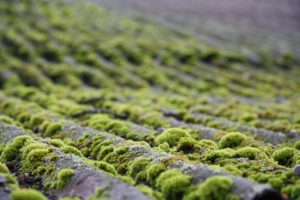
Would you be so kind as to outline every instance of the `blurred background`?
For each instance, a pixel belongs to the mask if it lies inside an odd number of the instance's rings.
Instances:
[[[234,50],[241,50],[246,52],[253,49],[271,50],[275,53],[292,53],[299,58],[300,54],[300,0],[202,0],[108,0],[91,0],[121,15],[128,15],[152,21],[176,30],[191,33],[206,43],[218,48],[230,48]]]

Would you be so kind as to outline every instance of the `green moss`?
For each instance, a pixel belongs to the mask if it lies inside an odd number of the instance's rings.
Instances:
[[[226,159],[231,158],[233,157],[235,153],[234,150],[230,149],[220,149],[222,150],[217,150],[209,152],[205,157],[205,160],[212,162],[214,162],[218,159]]]
[[[259,149],[252,147],[242,147],[244,148],[239,148],[236,152],[235,156],[237,157],[241,157],[248,158],[252,160],[257,159],[262,157],[261,152]]]
[[[293,148],[288,147],[284,147],[282,148],[277,150],[272,154],[272,158],[276,161],[281,165],[290,166],[293,162],[293,157],[295,153],[296,150]]]
[[[280,178],[272,178],[268,180],[268,183],[273,187],[280,190],[284,185],[284,183],[282,179]]]
[[[17,157],[20,150],[28,140],[32,140],[33,139],[29,136],[17,136],[19,137],[14,138],[14,140],[9,144],[5,147],[1,155],[1,160],[4,161],[13,161]]]
[[[161,200],[163,199],[162,194],[158,192],[153,190],[152,188],[145,185],[137,185],[137,187],[141,192],[145,194],[152,199]]]
[[[71,178],[74,174],[74,170],[69,168],[64,168],[66,169],[61,169],[57,174],[56,180],[50,184],[50,188],[55,189],[60,189],[64,187],[66,185],[67,185]]]
[[[296,143],[295,141],[294,148],[296,148],[298,150],[300,150],[300,141],[299,139]]]
[[[190,176],[184,175],[176,175],[178,176],[171,177],[165,180],[162,185],[161,190],[163,195],[165,199],[170,200],[182,199],[182,198],[184,194],[190,186],[191,184],[192,179]]]
[[[156,184],[155,183],[155,181],[160,174],[166,170],[166,168],[163,164],[158,163],[150,165],[147,169],[147,181],[152,185]]]
[[[7,124],[15,124],[14,120],[12,118],[5,116],[0,116],[0,122],[3,122]]]
[[[106,147],[112,144],[112,142],[110,141],[106,141],[98,140],[95,138],[92,139],[97,141],[93,143],[91,147],[91,157],[95,158],[99,153],[100,151],[101,153],[102,148]]]
[[[123,137],[125,137],[129,131],[128,127],[123,123],[123,122],[114,120],[110,122],[105,126],[105,130],[116,135]]]
[[[233,196],[230,192],[231,189],[233,184],[232,180],[228,177],[218,176],[213,176],[204,181],[203,183],[199,185],[197,189],[189,193],[189,194],[184,197],[184,200],[206,200],[210,199],[217,200],[222,200],[237,199],[239,198]]]
[[[117,173],[114,167],[115,166],[113,166],[106,162],[100,161],[98,161],[94,164],[96,168],[97,166],[97,168],[109,173],[113,174],[114,175],[118,174]]]
[[[65,146],[61,147],[61,150],[65,153],[71,153],[78,156],[82,157],[83,156],[80,150],[79,150],[75,147],[68,145],[63,145]]]
[[[33,141],[31,142],[26,144],[26,145],[22,150],[22,154],[23,158],[25,158],[26,159],[28,155],[32,150],[37,149],[46,149],[46,145],[41,143],[38,143]]]
[[[76,197],[62,197],[64,198],[59,198],[59,200],[82,200],[80,198]]]
[[[118,175],[117,178],[130,185],[135,185],[135,181],[130,177],[128,176],[124,176]]]
[[[300,184],[296,185],[295,185],[292,190],[291,193],[292,200],[293,199],[298,200],[300,199]]]
[[[63,122],[56,122],[48,124],[43,135],[45,137],[50,137],[55,135],[60,131],[62,126],[63,126]]]
[[[242,134],[238,132],[231,132],[233,133],[229,133],[222,137],[220,141],[219,140],[219,144],[220,148],[232,148],[240,146],[245,142],[246,138],[247,137]]]
[[[176,169],[173,169],[166,171],[160,174],[161,175],[157,178],[155,186],[157,187],[155,188],[162,188],[163,185],[165,181],[166,180],[170,178],[175,176],[180,175],[182,174],[180,170]]]
[[[10,172],[6,165],[5,164],[0,162],[0,173],[10,173]]]
[[[194,146],[197,142],[195,139],[187,137],[182,138],[180,139],[178,144],[177,147],[177,151],[181,151],[185,153],[189,153],[193,152]]]
[[[158,145],[163,143],[166,142],[171,146],[176,146],[179,142],[181,138],[187,138],[191,137],[189,133],[186,131],[182,129],[178,128],[172,128],[168,129],[161,134],[155,138],[155,144]]]
[[[136,159],[130,164],[128,174],[132,177],[136,178],[136,177],[140,172],[144,171],[150,162],[148,158],[142,157],[140,157]]]
[[[64,142],[62,140],[58,139],[51,139],[49,140],[49,144],[50,144],[54,146],[59,148],[63,146],[64,146]]]
[[[158,148],[166,152],[169,152],[170,151],[170,147],[168,143],[166,142],[163,143],[159,145],[158,144]]]
[[[194,151],[200,153],[202,153],[208,150],[217,150],[218,148],[218,146],[214,141],[210,140],[203,139],[199,141],[197,141],[197,142],[194,146]]]
[[[110,146],[103,147],[97,157],[97,160],[102,160],[104,158],[110,153],[114,151],[114,147],[112,145],[108,145]]]
[[[98,114],[95,115],[93,115],[89,120],[87,124],[88,126],[99,129],[100,130],[104,130],[106,125],[112,120],[106,115]]]
[[[11,194],[12,199],[15,200],[47,200],[47,198],[41,193],[35,190],[31,189],[20,189],[13,191]]]

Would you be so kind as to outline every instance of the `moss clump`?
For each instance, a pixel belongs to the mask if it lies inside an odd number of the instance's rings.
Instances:
[[[5,164],[0,162],[0,173],[7,174],[5,173],[10,173],[10,172],[6,165]]]
[[[295,141],[294,147],[295,149],[300,150],[300,140],[296,142]]]
[[[146,179],[146,175],[147,175],[144,170],[146,169],[150,162],[149,158],[141,157],[135,160],[130,164],[128,174],[132,177],[136,179]]]
[[[42,124],[44,132],[43,136],[46,137],[50,137],[56,135],[61,129],[63,125],[63,122],[56,122],[52,123],[47,124],[49,123],[45,124],[47,125]]]
[[[205,157],[204,159],[207,161],[214,162],[218,159],[225,159],[232,158],[234,156],[235,152],[234,150],[230,149],[220,149],[222,150],[217,150],[209,152]]]
[[[240,146],[245,142],[246,138],[247,137],[242,134],[238,132],[231,132],[233,133],[229,133],[222,137],[220,141],[219,140],[219,144],[220,148],[232,148]]]
[[[178,128],[170,128],[165,131],[160,135],[155,138],[155,144],[158,145],[162,144],[162,143],[166,142],[171,146],[176,146],[179,142],[181,138],[190,138],[191,136],[188,132],[182,129]]]
[[[147,181],[152,185],[156,184],[155,183],[155,181],[160,174],[166,170],[166,168],[163,164],[157,163],[155,164],[153,164],[147,168]]]
[[[181,138],[177,146],[177,151],[181,151],[185,153],[189,153],[193,152],[194,146],[197,142],[195,139],[191,138],[183,137],[185,138]]]
[[[51,139],[50,141],[49,139],[49,144],[50,144],[56,147],[60,148],[60,147],[64,146],[64,142],[62,140],[58,139]]]
[[[280,149],[279,149],[273,152],[275,153],[272,154],[272,158],[276,161],[281,165],[290,166],[293,162],[293,157],[295,153],[296,150],[293,148],[289,147],[285,147]]]
[[[29,136],[18,136],[13,140],[11,144],[7,145],[4,149],[1,155],[1,160],[4,161],[12,161],[17,158],[18,153],[20,150],[28,140],[32,140],[33,139]]]
[[[104,130],[106,125],[112,120],[106,115],[98,114],[96,114],[91,117],[87,123],[88,126],[99,129],[100,130]]]
[[[96,168],[97,166],[97,168],[109,173],[113,174],[114,175],[118,174],[117,173],[114,167],[115,166],[113,166],[106,162],[100,161],[98,161],[94,164]]]
[[[231,189],[233,184],[232,180],[228,177],[218,176],[213,176],[204,181],[203,183],[198,186],[198,188],[193,191],[192,191],[187,195],[184,198],[184,200],[224,200],[235,199],[239,199],[238,197],[234,197],[230,192]]]
[[[182,198],[184,194],[190,186],[191,184],[192,179],[191,177],[186,175],[179,174],[177,175],[164,180],[162,184],[161,190],[163,195],[165,199],[170,200],[182,199]]]
[[[74,174],[74,170],[73,169],[65,168],[66,169],[62,169],[58,172],[56,180],[57,178],[57,180],[53,182],[50,186],[50,188],[56,189],[60,189],[64,187],[69,182],[71,178]]]
[[[259,149],[252,147],[245,147],[238,149],[236,152],[235,156],[237,157],[241,157],[248,158],[252,160],[257,159],[261,157],[261,151]]]
[[[299,200],[300,198],[300,184],[299,184],[295,186],[294,186],[291,192],[291,195],[292,199]]]
[[[97,160],[101,160],[105,158],[108,154],[114,151],[114,149],[113,145],[108,145],[110,146],[103,147],[97,157]]]
[[[161,200],[163,199],[162,194],[158,192],[153,190],[152,188],[145,185],[137,185],[137,188],[143,193],[150,197],[151,197],[151,199]]]
[[[11,198],[14,200],[47,200],[47,198],[41,193],[35,190],[31,189],[20,189],[13,191],[11,194]]]
[[[75,147],[68,145],[63,145],[65,146],[61,147],[61,150],[65,153],[71,153],[78,156],[82,157],[83,156],[80,150],[79,150]]]
[[[166,199],[181,199],[185,192],[190,186],[191,185],[192,177],[182,174],[181,170],[176,169],[172,169],[164,172],[160,174],[155,183],[155,187],[161,191],[162,191],[163,197]]]
[[[105,126],[105,130],[116,135],[123,137],[125,137],[129,131],[128,127],[122,122],[120,121],[114,120],[112,121]]]

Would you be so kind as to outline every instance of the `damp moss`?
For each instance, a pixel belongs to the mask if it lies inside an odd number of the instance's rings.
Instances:
[[[178,128],[171,128],[164,131],[164,132],[155,138],[155,144],[158,145],[163,143],[166,142],[171,146],[176,146],[179,142],[181,138],[190,138],[191,136],[186,130]]]
[[[182,198],[184,194],[190,186],[191,185],[192,177],[185,175],[176,175],[178,176],[171,177],[165,180],[162,185],[161,190],[163,195],[165,199],[170,200],[182,199]]]
[[[47,124],[48,125],[44,128],[45,130],[43,136],[48,137],[54,136],[55,135],[60,131],[63,125],[63,122],[55,122],[51,123]]]
[[[294,155],[296,150],[294,148],[288,147],[284,147],[282,148],[277,150],[272,154],[272,158],[276,161],[281,165],[290,166],[293,162],[293,157]]]
[[[65,145],[60,148],[64,153],[71,153],[78,156],[82,157],[83,156],[80,150],[79,150],[75,147],[69,145]]]
[[[238,132],[231,132],[233,133],[229,133],[222,137],[219,143],[220,148],[232,148],[240,146],[245,142],[246,138],[246,136]]]
[[[18,154],[20,150],[28,140],[32,140],[33,139],[29,136],[19,136],[15,138],[14,139],[10,144],[9,144],[5,147],[1,155],[1,160],[4,161],[12,161],[20,154]]]
[[[238,200],[239,198],[235,196],[235,197],[231,194],[230,193],[231,187],[232,189],[233,182],[229,177],[219,176],[212,176],[214,177],[210,177],[203,182],[203,183],[199,185],[197,189],[191,192],[184,197],[184,200],[206,200],[211,199],[218,200],[222,200],[226,199],[227,200],[231,200],[235,199]]]
[[[62,140],[58,139],[51,139],[49,140],[49,144],[50,144],[54,146],[59,148],[63,146],[64,146],[64,142]]]
[[[110,122],[105,126],[105,130],[116,135],[123,137],[125,137],[129,131],[128,127],[122,122],[120,121],[114,120]]]
[[[181,175],[181,171],[177,169],[172,169],[168,170],[164,172],[157,178],[155,186],[157,187],[155,188],[162,188],[163,185],[165,181],[166,180],[172,177],[179,175]]]
[[[0,173],[10,173],[10,172],[6,165],[5,164],[0,162]]]
[[[244,147],[240,148],[236,151],[235,156],[237,157],[241,157],[248,158],[252,160],[260,158],[264,157],[263,156],[260,150],[256,148],[252,147]]]
[[[163,164],[157,163],[150,165],[147,169],[147,182],[148,182],[152,185],[156,184],[155,183],[155,181],[160,174],[166,170],[166,168]]]
[[[149,165],[150,161],[148,158],[142,157],[140,157],[136,159],[129,165],[129,169],[128,174],[132,177],[136,178],[137,175],[141,172],[145,170],[148,165]]]
[[[52,184],[51,182],[50,188],[56,189],[60,189],[64,187],[66,185],[67,185],[71,178],[74,174],[74,170],[69,168],[65,168],[58,171],[56,179]]]
[[[215,150],[210,152],[205,156],[205,160],[212,162],[214,162],[218,159],[226,159],[231,158],[235,155],[235,151],[231,149],[222,149],[220,150]]]
[[[104,158],[110,153],[114,151],[114,149],[113,145],[108,145],[110,146],[103,147],[97,157],[97,160],[102,160]]]
[[[20,189],[13,191],[11,194],[11,196],[12,200],[47,200],[47,198],[41,193],[35,190],[31,189]]]
[[[95,168],[96,166],[97,168],[109,173],[113,174],[114,175],[118,174],[117,173],[113,165],[110,165],[109,163],[102,161],[96,161],[94,164]]]
[[[190,137],[185,137],[180,139],[178,144],[177,147],[177,151],[181,151],[185,153],[189,153],[193,152],[194,148],[194,146],[197,142],[196,140]]]
[[[152,199],[161,200],[163,199],[163,197],[161,193],[154,190],[150,187],[145,185],[140,185],[142,184],[136,186],[141,192],[145,194]]]
[[[296,148],[298,150],[300,150],[300,141],[299,139],[296,143],[295,141],[294,148]]]

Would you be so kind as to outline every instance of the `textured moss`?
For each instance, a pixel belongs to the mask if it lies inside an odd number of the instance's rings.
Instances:
[[[221,150],[217,150],[209,152],[205,157],[205,160],[209,161],[214,162],[218,159],[225,159],[232,158],[235,154],[234,150],[228,149],[223,149]]]
[[[246,138],[243,134],[236,132],[232,132],[234,133],[229,133],[222,137],[220,141],[219,140],[219,144],[220,148],[232,148],[236,147],[241,146],[246,139]]]
[[[158,145],[163,143],[166,142],[171,146],[176,146],[182,137],[183,138],[187,138],[191,137],[189,133],[186,131],[182,129],[176,128],[170,128],[165,131],[160,135],[155,138],[155,144]]]
[[[33,139],[29,136],[18,136],[9,144],[5,147],[1,155],[1,160],[4,161],[13,161],[18,155],[18,153],[23,146],[26,142],[27,141]]]
[[[272,158],[276,161],[281,165],[289,166],[291,165],[293,161],[293,157],[295,153],[295,149],[293,148],[288,147],[284,147],[284,148],[279,149],[273,152],[275,153],[272,154]]]
[[[157,163],[158,164],[153,164],[148,167],[147,170],[147,181],[152,185],[154,185],[157,178],[160,174],[166,170],[166,168],[163,164]]]
[[[0,173],[10,173],[10,172],[6,165],[5,164],[0,162]]]
[[[241,157],[248,158],[252,160],[260,158],[262,158],[262,155],[260,150],[256,148],[252,147],[242,147],[244,148],[239,148],[236,152],[235,156],[237,157]]]
[[[118,174],[117,173],[115,169],[114,166],[111,165],[106,162],[100,161],[96,161],[98,162],[94,162],[96,163],[94,164],[97,168],[112,174],[114,175]]]
[[[13,191],[11,194],[12,199],[15,200],[47,200],[47,199],[44,195],[37,191],[32,189],[20,189]]]
[[[56,179],[52,184],[51,182],[50,188],[56,189],[60,189],[64,187],[70,180],[71,178],[74,174],[74,170],[67,168],[63,169],[60,169],[62,170],[58,171]]]
[[[136,178],[136,177],[140,172],[144,171],[149,164],[150,162],[148,158],[140,157],[135,160],[130,164],[128,174],[133,177]],[[146,174],[145,175],[146,177]]]
[[[63,145],[65,146],[61,147],[61,150],[65,153],[71,153],[75,155],[83,157],[81,156],[83,156],[80,150],[79,150],[75,147],[68,145]]]
[[[177,146],[177,150],[180,151],[184,152],[185,153],[189,153],[193,152],[194,148],[194,145],[198,142],[195,139],[191,138],[187,137],[189,138],[183,137],[185,138],[181,138]]]
[[[186,191],[190,187],[192,178],[190,176],[184,175],[176,175],[178,176],[171,177],[165,180],[162,185],[161,190],[164,197],[169,200],[181,199]]]
[[[299,150],[300,150],[300,140],[296,142],[295,141],[294,147]]]
[[[232,181],[229,177],[215,176],[209,178],[199,185],[197,189],[191,192],[183,198],[185,199],[183,200],[206,200],[210,199],[217,200],[231,200],[236,199],[238,200],[239,198],[230,194],[230,191],[232,187],[233,182]]]
[[[114,151],[114,147],[112,145],[108,145],[110,146],[103,147],[97,157],[97,160],[101,160],[105,157],[110,153]]]

